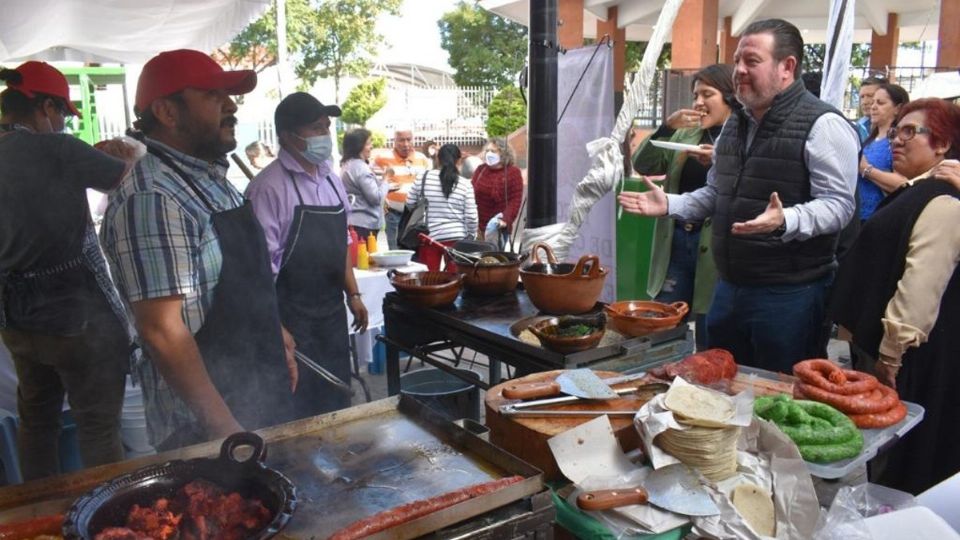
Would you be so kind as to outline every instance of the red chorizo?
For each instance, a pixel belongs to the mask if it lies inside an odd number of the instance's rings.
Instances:
[[[794,365],[793,372],[802,382],[834,394],[848,395],[861,394],[876,389],[880,382],[873,376],[859,371],[842,369],[829,360],[819,359],[803,360]]]
[[[907,408],[902,402],[898,401],[894,407],[888,410],[879,413],[857,414],[848,415],[860,429],[873,429],[884,428],[902,421],[907,416]]]
[[[878,413],[890,410],[899,402],[898,394],[891,388],[881,384],[875,389],[864,393],[852,395],[845,395],[835,394],[818,387],[802,383],[797,383],[794,389],[806,398],[825,403],[834,407],[846,414],[863,414]]]
[[[331,535],[327,540],[351,540],[363,538],[376,533],[454,505],[469,499],[489,494],[505,487],[523,480],[523,476],[512,476],[480,484],[470,486],[432,498],[416,501],[387,510],[357,521]]]

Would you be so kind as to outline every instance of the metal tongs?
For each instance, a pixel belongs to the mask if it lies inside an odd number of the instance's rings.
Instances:
[[[331,384],[337,391],[353,396],[355,392],[350,384],[346,383],[338,377],[299,351],[295,350],[294,353],[296,359],[316,373],[322,378]]]
[[[598,416],[602,415],[619,416],[633,416],[637,411],[625,410],[576,410],[540,409],[536,408],[548,405],[567,404],[584,400],[576,396],[563,396],[558,397],[500,405],[499,410],[500,414],[505,416],[528,417],[563,416]],[[635,386],[612,390],[620,396],[633,393],[650,398],[654,395],[666,391],[670,386],[663,383],[648,383]],[[646,374],[641,372],[640,376]]]
[[[464,261],[468,262],[470,264],[478,263],[481,258],[480,256],[475,254],[461,251],[444,245],[438,241],[425,234],[421,233],[418,235],[421,239],[426,241],[430,244],[442,249],[455,260]]]

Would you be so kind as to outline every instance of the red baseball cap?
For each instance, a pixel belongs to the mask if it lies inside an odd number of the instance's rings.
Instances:
[[[138,112],[146,110],[153,101],[188,88],[207,90],[221,89],[232,95],[244,94],[253,90],[258,82],[255,70],[224,71],[209,55],[199,51],[186,49],[161,52],[145,64],[139,78],[136,93],[135,107]]]
[[[70,99],[69,85],[64,75],[48,63],[40,61],[27,61],[15,69],[21,76],[21,81],[17,83],[7,80],[7,87],[14,89],[31,98],[35,98],[37,93],[62,98],[65,102],[70,112],[78,117],[82,115]]]

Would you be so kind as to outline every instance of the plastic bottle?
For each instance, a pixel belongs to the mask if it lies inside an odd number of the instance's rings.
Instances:
[[[348,227],[348,232],[351,242],[349,246],[349,250],[351,261],[351,266],[356,268],[358,263],[358,246],[360,241],[358,235],[353,227]]]
[[[357,257],[357,268],[362,269],[369,269],[369,256],[367,250],[366,245],[362,243],[359,243]]]
[[[376,253],[378,250],[377,239],[373,232],[371,232],[366,240],[366,243],[368,254]]]

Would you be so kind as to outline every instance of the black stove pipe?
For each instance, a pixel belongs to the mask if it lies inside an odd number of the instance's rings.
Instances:
[[[557,53],[559,46],[557,40],[557,0],[530,0],[528,123],[528,193],[527,228],[535,228],[557,223],[557,91],[558,76]]]

